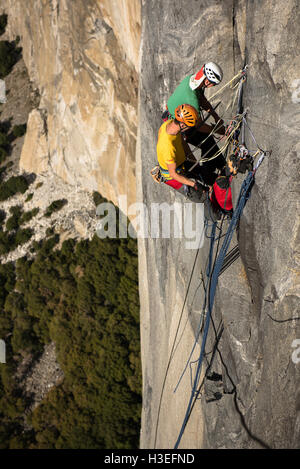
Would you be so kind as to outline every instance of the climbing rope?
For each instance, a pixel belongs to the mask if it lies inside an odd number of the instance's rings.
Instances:
[[[164,378],[160,395],[159,403],[158,408],[158,413],[156,423],[154,441],[154,448],[156,448],[157,437],[158,435],[158,430],[162,400],[166,383],[168,372],[175,352],[176,346],[176,342],[185,307],[192,280],[197,259],[199,254],[200,246],[199,244],[195,257],[187,289],[183,303],[174,339],[172,347],[168,361]]]
[[[210,161],[218,157],[223,154],[232,142],[232,139],[235,133],[240,127],[243,121],[244,115],[237,116],[234,124],[229,133],[224,140],[224,145],[212,156],[206,159],[206,155],[209,154],[212,149],[215,145],[210,148],[201,158],[197,159],[195,156],[196,151],[191,152],[194,156],[196,160],[194,165],[188,170],[191,171],[199,164],[201,165],[205,162]],[[220,124],[216,129],[216,125],[210,133],[197,148],[201,150],[201,146],[207,141],[207,139],[211,136],[222,126]]]
[[[205,314],[206,302],[207,298],[206,297],[206,293],[208,289],[208,284],[211,273],[212,265],[213,265],[212,261],[215,241],[216,241],[216,227],[218,223],[214,222],[211,227],[211,233],[209,237],[211,241],[210,246],[208,258],[208,264],[206,270],[206,282],[204,285],[204,289],[205,293],[202,310],[201,314],[203,315]],[[190,362],[193,353],[198,342],[199,337],[201,332],[201,323],[200,323],[196,334],[195,341],[185,366],[177,384],[174,390],[174,394],[176,392],[185,373]],[[207,218],[205,221],[206,227],[207,227],[208,222]]]
[[[191,412],[194,400],[198,398],[199,391],[197,391],[202,369],[202,365],[204,356],[206,343],[210,324],[218,280],[226,255],[235,230],[241,216],[246,203],[250,196],[253,185],[255,173],[265,157],[265,152],[261,152],[260,157],[253,171],[249,172],[242,184],[235,210],[234,211],[219,254],[212,270],[209,276],[210,279],[208,299],[208,304],[202,338],[201,349],[191,394],[184,419],[177,440],[175,444],[174,449],[178,448]],[[212,237],[210,247],[210,257],[215,241],[213,235]],[[216,222],[213,224],[212,235],[215,233]]]
[[[239,80],[240,78],[245,76],[248,65],[247,65],[241,70],[232,78],[219,89],[218,90],[214,95],[210,97],[210,101],[212,100],[222,92],[220,91],[222,91],[229,86],[237,79]],[[238,84],[237,82],[231,89],[234,89]]]

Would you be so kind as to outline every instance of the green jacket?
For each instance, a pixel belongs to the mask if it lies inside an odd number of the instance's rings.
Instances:
[[[174,119],[175,117],[175,110],[179,105],[184,104],[188,104],[194,107],[198,111],[199,115],[201,109],[199,103],[199,97],[205,92],[201,89],[192,90],[189,85],[191,75],[187,75],[177,87],[174,92],[170,97],[167,103],[168,110]]]

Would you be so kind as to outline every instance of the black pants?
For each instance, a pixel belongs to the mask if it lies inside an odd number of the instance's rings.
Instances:
[[[219,149],[213,136],[207,138],[208,134],[200,132],[195,129],[189,129],[184,133],[184,137],[187,143],[196,147],[201,147],[201,156],[206,158],[210,158],[214,156]],[[204,162],[201,167],[198,163],[192,171],[193,174],[198,174],[202,179],[204,183],[211,186],[214,183],[217,176],[216,170],[222,170],[226,164],[226,160],[222,154],[215,158],[210,161]],[[184,166],[188,169],[193,166],[193,162],[187,161]],[[190,177],[193,177],[190,172],[189,171]],[[202,142],[207,139],[204,143]]]

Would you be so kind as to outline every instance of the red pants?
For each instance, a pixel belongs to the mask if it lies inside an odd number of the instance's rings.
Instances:
[[[180,189],[183,185],[183,184],[179,182],[174,179],[170,179],[172,180],[166,180],[165,183],[166,184],[172,187],[176,190]]]

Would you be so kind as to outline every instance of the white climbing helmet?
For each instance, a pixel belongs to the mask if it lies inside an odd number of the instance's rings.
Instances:
[[[200,86],[203,81],[204,81],[206,77],[211,83],[215,84],[215,85],[220,83],[223,77],[223,73],[221,68],[215,63],[211,62],[207,62],[209,63],[203,65],[201,69],[196,73],[190,77],[189,85],[192,90],[194,90]]]
[[[221,70],[220,66],[213,62],[209,62],[204,65],[204,73],[207,79],[211,82],[215,84],[219,84],[222,80],[223,76],[222,68]]]

